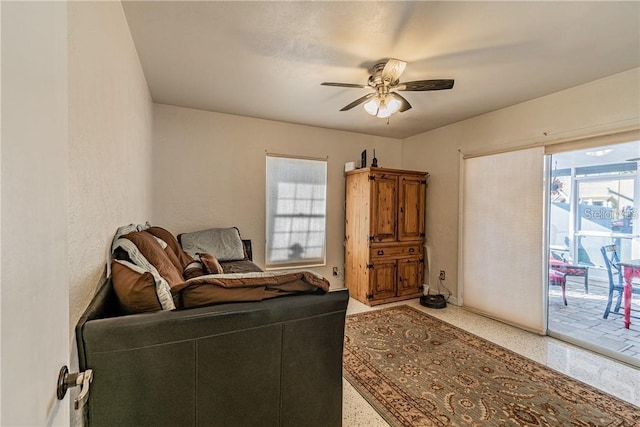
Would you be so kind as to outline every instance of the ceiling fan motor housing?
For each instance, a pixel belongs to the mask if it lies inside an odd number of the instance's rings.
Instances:
[[[389,80],[391,79],[383,80],[383,72],[387,64],[386,60],[385,62],[381,62],[373,66],[370,71],[372,73],[369,77],[368,84],[374,88],[378,88],[382,86],[396,86],[399,82],[399,78],[394,81]]]

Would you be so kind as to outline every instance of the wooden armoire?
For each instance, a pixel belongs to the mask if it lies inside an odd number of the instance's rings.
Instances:
[[[346,172],[345,280],[352,297],[370,306],[422,296],[424,263],[425,218],[425,202],[428,173],[424,172],[371,167]]]

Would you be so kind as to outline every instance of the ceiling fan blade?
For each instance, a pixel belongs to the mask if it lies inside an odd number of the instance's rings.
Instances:
[[[437,80],[424,80],[401,83],[398,87],[394,88],[397,90],[412,91],[428,91],[450,89],[454,86],[454,80],[450,79],[441,79]]]
[[[326,86],[338,87],[359,88],[369,88],[369,86],[367,85],[358,84],[340,83],[328,82],[324,82],[320,84]]]
[[[397,93],[393,92],[392,91],[389,95],[401,102],[401,106],[398,110],[399,112],[403,112],[413,107],[410,104],[404,97]]]
[[[341,109],[340,111],[345,111],[349,110],[358,105],[363,103],[375,95],[375,92],[372,92],[352,102],[346,106]]]
[[[404,71],[407,64],[405,61],[394,59],[389,59],[385,65],[382,71],[381,76],[382,81],[384,85],[389,85],[393,84],[398,81],[401,75]]]

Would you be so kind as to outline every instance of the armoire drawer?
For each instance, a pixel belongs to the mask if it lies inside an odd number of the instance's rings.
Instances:
[[[391,257],[395,258],[400,257],[413,256],[417,255],[421,253],[421,245],[408,245],[406,246],[388,246],[373,248],[370,249],[370,258],[372,259],[384,257]]]

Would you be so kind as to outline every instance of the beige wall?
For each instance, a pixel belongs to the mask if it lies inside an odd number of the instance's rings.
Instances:
[[[91,298],[104,270],[107,253],[113,234],[118,226],[151,219],[151,155],[152,101],[120,2],[69,2],[69,135],[69,195],[68,218],[70,255],[69,318],[71,327],[75,324]]]
[[[151,143],[152,101],[120,2],[69,2],[69,163],[68,180],[69,196],[67,215],[69,258],[68,296],[69,300],[68,320],[73,341],[73,328],[92,297],[105,269],[105,262],[113,234],[117,227],[132,222],[145,222],[151,215]],[[77,370],[77,353],[74,342],[70,341],[71,369]],[[71,411],[71,425],[78,424],[80,420],[78,411]],[[71,400],[78,392],[74,388],[67,399]]]
[[[344,162],[358,160],[361,152],[367,148],[369,163],[375,147],[380,166],[400,167],[401,141],[393,139],[209,112],[163,105],[154,105],[153,202],[154,223],[164,226],[176,234],[205,228],[237,226],[243,237],[251,239],[254,247],[254,259],[258,265],[264,266],[265,224],[265,152],[328,158],[327,245],[327,266],[313,269],[332,281],[332,287],[344,287],[343,281],[332,276],[331,267],[338,266],[343,273],[344,259]]]
[[[446,286],[456,295],[458,290],[458,222],[460,158],[459,150],[466,154],[521,147],[535,143],[549,142],[565,138],[577,137],[612,131],[638,125],[640,118],[640,68],[632,70],[457,123],[403,140],[402,167],[424,169],[430,173],[427,201],[427,239],[429,267],[430,271],[428,279],[432,287],[436,284],[439,270],[445,270],[447,274]],[[499,254],[483,254],[483,256],[499,256]]]

